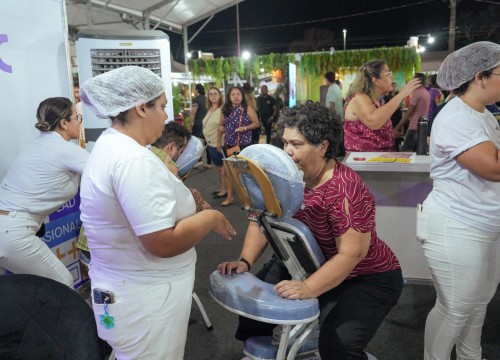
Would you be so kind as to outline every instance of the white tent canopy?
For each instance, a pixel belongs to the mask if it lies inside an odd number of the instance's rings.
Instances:
[[[245,0],[115,0],[66,0],[67,15],[68,25],[77,27],[79,29],[133,29],[146,30],[161,29],[183,34],[184,50],[188,52],[188,45],[211,19],[215,14],[239,3]],[[207,20],[189,40],[187,31],[188,27],[204,19]]]

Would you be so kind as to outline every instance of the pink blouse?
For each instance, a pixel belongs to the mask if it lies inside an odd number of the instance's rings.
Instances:
[[[332,178],[318,188],[311,190],[306,189],[304,195],[304,208],[293,217],[305,223],[312,232],[327,260],[336,255],[337,251],[335,238],[341,236],[350,228],[362,233],[371,233],[370,247],[366,256],[353,270],[347,278],[352,278],[360,275],[378,273],[400,268],[399,261],[388,245],[377,236],[375,222],[375,200],[359,176],[352,169],[345,165],[337,162],[335,166]],[[344,202],[347,202],[349,211],[346,213],[344,209]]]
[[[364,152],[381,151],[394,151],[394,133],[390,117],[385,124],[379,129],[375,130],[371,130],[359,120],[349,121],[344,119],[344,144],[346,151]],[[348,98],[344,107],[345,109],[355,95]],[[373,102],[374,106],[378,108],[381,106],[378,102]]]

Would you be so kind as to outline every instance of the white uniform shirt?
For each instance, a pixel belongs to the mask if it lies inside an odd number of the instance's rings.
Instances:
[[[65,140],[59,133],[52,131],[50,132],[41,132],[26,150],[17,157],[0,185],[0,210],[9,211],[23,211],[39,215],[46,216],[53,212],[76,195],[78,189],[80,177],[88,157],[88,152],[72,142]]]
[[[491,141],[496,147],[500,149],[500,128],[497,122],[490,112],[486,110],[482,113],[476,111],[464,103],[459,97],[454,97],[437,115],[432,128],[430,148],[430,174],[433,181],[433,189],[427,199],[434,208],[451,218],[473,227],[488,231],[500,232],[500,183],[488,181],[475,175],[463,167],[456,161],[456,157],[468,149],[486,141]]]
[[[196,252],[193,248],[180,255],[168,258],[161,258],[150,254],[137,237],[172,227],[178,221],[196,213],[196,205],[189,189],[169,171],[157,156],[131,138],[109,127],[99,138],[93,149],[82,177],[81,192],[81,215],[92,257],[91,278],[126,280],[146,284],[159,283],[183,278],[194,271]]]
[[[340,117],[343,122],[344,115],[343,104],[343,99],[340,86],[338,84],[334,83],[333,84],[329,86],[326,97],[326,106],[329,110],[330,108],[330,103],[334,103],[335,105],[334,110]]]

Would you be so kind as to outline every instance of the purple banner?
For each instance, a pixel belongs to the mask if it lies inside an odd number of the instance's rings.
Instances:
[[[76,196],[72,199],[70,200],[53,213],[49,215],[49,219],[51,223],[52,222],[58,219],[66,216],[72,213],[76,212],[80,213],[79,209],[80,205],[80,198],[79,191],[78,191]]]
[[[0,58],[0,70],[8,73],[12,73],[12,66],[9,65],[2,61],[1,56]],[[8,38],[7,34],[0,34],[0,44],[8,42]]]

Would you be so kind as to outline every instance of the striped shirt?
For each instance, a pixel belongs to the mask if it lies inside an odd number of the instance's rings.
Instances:
[[[337,162],[335,166],[332,178],[317,188],[312,190],[306,189],[304,195],[304,206],[294,217],[307,225],[315,237],[327,260],[336,255],[337,251],[335,238],[341,236],[350,228],[362,233],[371,233],[370,247],[366,256],[354,269],[347,278],[351,278],[361,275],[379,273],[400,268],[399,262],[392,250],[377,236],[375,222],[375,200],[357,173],[344,164]],[[344,206],[346,201],[349,212],[345,213]]]

